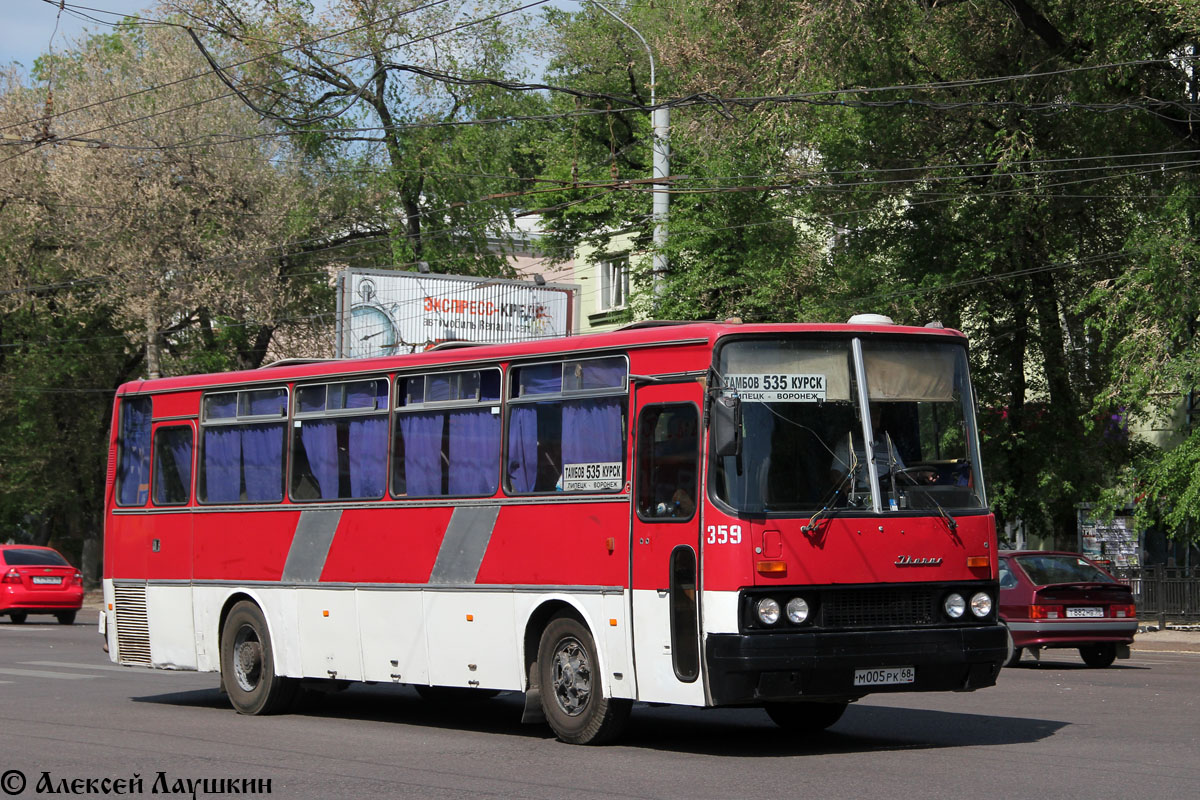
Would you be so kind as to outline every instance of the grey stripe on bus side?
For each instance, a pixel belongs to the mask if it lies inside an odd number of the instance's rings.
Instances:
[[[281,580],[299,582],[318,582],[323,570],[328,553],[342,514],[341,509],[311,509],[301,513],[283,571]]]
[[[430,576],[429,584],[474,584],[500,511],[500,505],[456,508],[451,517],[436,561]]]

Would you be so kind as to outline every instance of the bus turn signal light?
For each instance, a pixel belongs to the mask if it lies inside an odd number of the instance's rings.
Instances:
[[[985,555],[983,556],[969,556],[967,559],[967,564],[968,568],[986,568],[990,567],[990,557]]]
[[[786,562],[781,560],[758,560],[756,563],[756,569],[760,574],[769,575],[782,575],[786,574],[787,570]]]

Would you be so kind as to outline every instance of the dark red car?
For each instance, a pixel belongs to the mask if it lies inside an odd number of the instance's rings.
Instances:
[[[73,624],[77,613],[82,605],[84,592],[81,573],[71,565],[62,555],[52,548],[28,545],[0,545],[0,615],[7,614],[14,624],[24,623],[29,614],[54,614],[63,625]]]
[[[1004,551],[999,554],[999,616],[1009,633],[1008,656],[1004,666],[1015,666],[1026,649],[1037,651],[1047,648],[1075,648],[1089,667],[1108,667],[1117,658],[1129,658],[1129,648],[1137,629],[1136,609],[1131,590],[1091,560],[1077,553],[1034,551]]]

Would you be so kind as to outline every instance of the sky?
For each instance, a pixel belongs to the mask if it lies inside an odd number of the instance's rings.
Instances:
[[[63,12],[55,35],[55,24],[59,14],[57,3],[52,4],[43,0],[0,0],[0,64],[5,66],[16,60],[28,71],[36,58],[47,51],[53,34],[55,47],[63,46],[69,37],[78,36],[86,27],[94,33],[112,30],[108,26],[81,19],[69,10]],[[85,7],[120,14],[133,14],[152,4],[152,0],[68,0],[69,4],[77,8]],[[118,17],[96,11],[79,11],[100,20],[116,22]]]
[[[64,46],[69,38],[78,36],[86,28],[92,32],[105,32],[112,29],[93,20],[116,23],[120,14],[131,15],[154,5],[154,0],[67,0],[68,8],[59,15],[57,0],[0,0],[0,68],[17,60],[27,72],[32,68],[35,59],[47,51],[52,35],[55,48]],[[572,7],[578,4],[552,0],[551,5]],[[81,19],[80,15],[91,16],[94,20]],[[55,34],[56,19],[59,28]]]

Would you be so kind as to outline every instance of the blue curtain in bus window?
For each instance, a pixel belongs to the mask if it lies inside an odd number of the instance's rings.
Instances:
[[[205,427],[203,445],[204,460],[203,473],[205,489],[204,501],[211,503],[225,503],[240,501],[241,479],[241,427],[235,426]]]
[[[375,381],[355,382],[347,386],[345,408],[352,409],[376,408],[381,410],[387,408],[387,382],[382,380]]]
[[[286,411],[287,395],[285,390],[267,390],[248,392],[248,413],[252,415],[268,415],[283,416]],[[243,391],[242,395],[247,396]]]
[[[275,423],[245,425],[242,429],[242,446],[246,499],[252,502],[279,502],[282,498],[283,444],[284,425]]]
[[[411,496],[435,496],[441,494],[441,449],[443,426],[442,412],[405,414],[399,416],[401,432],[403,439],[406,495]]]
[[[521,396],[559,393],[562,389],[562,363],[557,363],[519,368],[518,379]]]
[[[446,401],[454,399],[458,399],[454,394],[449,375],[429,375],[427,385],[427,394],[425,398],[425,402],[429,402]]]
[[[372,417],[351,419],[349,423],[349,449],[351,493],[354,498],[377,498],[383,495],[386,482],[386,471],[388,422],[386,417]]]
[[[171,449],[174,456],[176,467],[182,483],[186,491],[190,493],[193,443],[191,430],[189,429],[186,434],[179,437],[171,443]]]
[[[123,401],[121,409],[121,462],[118,477],[118,502],[122,505],[142,505],[147,502],[149,491],[150,439],[151,431],[151,400],[146,398]]]
[[[320,499],[334,499],[338,497],[339,487],[337,440],[337,423],[333,421],[303,420],[301,430],[301,438],[310,471],[318,486]]]
[[[448,490],[450,495],[490,495],[495,493],[500,439],[500,419],[498,414],[493,414],[490,407],[450,413],[448,440],[449,461],[448,474]]]
[[[583,363],[582,385],[578,388],[586,389],[617,388],[622,386],[626,372],[626,366],[623,358],[612,358]]]
[[[210,395],[205,398],[205,419],[233,419],[237,413],[237,392]]]
[[[168,435],[166,454],[171,459],[183,489],[184,495],[183,501],[186,502],[191,490],[192,433],[190,428],[180,428],[170,430],[164,435]],[[156,503],[172,502],[176,499],[166,496],[165,487],[161,490],[156,490]],[[159,475],[165,474],[163,470],[157,470],[156,481],[159,481]]]
[[[622,398],[597,398],[564,403],[562,423],[562,455],[564,464],[617,462],[622,461],[622,448],[623,434],[621,420]]]
[[[530,405],[511,406],[508,451],[508,465],[507,474],[512,491],[521,493],[533,491],[537,475],[537,407]]]

